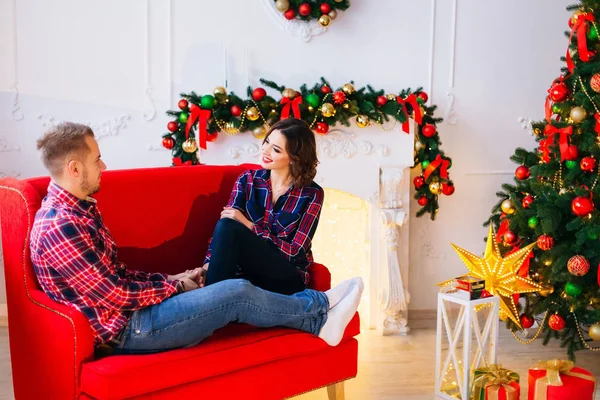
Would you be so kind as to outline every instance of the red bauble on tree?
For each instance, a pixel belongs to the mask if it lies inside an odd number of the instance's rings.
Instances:
[[[554,240],[551,236],[544,234],[540,236],[539,236],[536,243],[539,249],[545,251],[550,250],[554,245]]]
[[[428,96],[426,92],[421,92],[416,96],[421,99],[422,99],[423,103],[426,103],[428,100]]]
[[[518,235],[513,232],[509,230],[507,230],[504,234],[503,238],[505,243],[509,245],[511,245],[515,244],[518,240]]]
[[[286,11],[285,10],[284,16],[287,20],[291,20],[295,19],[296,15],[295,11],[291,8]]]
[[[558,314],[554,314],[549,317],[548,324],[550,328],[556,331],[558,331],[562,330],[565,326],[565,320]]]
[[[165,137],[164,139],[163,137],[162,143],[163,147],[167,149],[171,149],[173,148],[175,143],[173,138],[169,137]]]
[[[324,14],[328,14],[331,10],[331,6],[327,3],[322,3],[320,6],[320,11]]]
[[[422,176],[418,176],[414,178],[413,182],[416,189],[419,189],[424,186],[425,182],[425,178]]]
[[[264,88],[255,88],[252,92],[251,96],[254,101],[260,101],[266,96],[266,92]]]
[[[388,101],[386,97],[384,96],[378,96],[376,101],[379,106],[384,106],[387,102]]]
[[[436,133],[436,129],[435,125],[430,124],[426,124],[426,125],[422,127],[422,132],[423,136],[428,137],[428,138],[433,137]]]
[[[522,314],[520,317],[520,321],[521,325],[524,329],[528,329],[532,327],[535,321],[533,317],[530,317],[525,314]]]
[[[594,209],[594,204],[590,197],[580,196],[574,198],[571,205],[572,211],[574,214],[581,217],[586,216],[591,213]]]
[[[187,100],[183,99],[182,99],[178,102],[178,106],[181,110],[185,110],[187,109],[189,104]]]
[[[443,183],[442,186],[442,193],[445,195],[449,196],[453,194],[455,190],[455,189],[454,185],[446,184],[448,183]]]
[[[578,159],[579,155],[579,150],[577,146],[573,145],[569,145],[566,150],[565,155],[566,160],[568,160],[572,161]]]
[[[242,110],[241,107],[237,106],[238,105],[233,105],[230,110],[232,115],[236,117],[240,116],[242,114]]]
[[[340,91],[336,91],[333,95],[333,99],[335,104],[343,104],[346,99],[346,96],[344,92]]]
[[[418,204],[422,206],[426,206],[428,204],[428,200],[426,196],[423,196],[418,199]]]
[[[590,80],[590,85],[592,89],[593,90],[598,93],[600,93],[600,73],[595,73]]]
[[[323,135],[327,134],[328,130],[329,130],[329,126],[327,123],[323,122],[318,122],[315,127],[316,132],[319,134]]]
[[[579,276],[584,276],[589,272],[590,268],[590,264],[588,260],[583,256],[579,255],[575,255],[568,260],[567,266],[568,270],[572,275]]]
[[[309,4],[307,3],[303,3],[299,6],[298,10],[299,14],[303,16],[309,16],[311,12],[311,8]]]
[[[171,132],[173,132],[177,131],[178,127],[178,123],[174,121],[170,121],[167,126],[167,129]]]
[[[320,90],[321,90],[322,93],[325,94],[331,93],[332,90],[331,89],[328,85],[323,85]]]
[[[534,199],[534,197],[530,195],[526,195],[522,202],[523,209],[524,208],[529,208],[529,206],[533,203]]]
[[[580,167],[582,171],[589,172],[593,172],[596,166],[597,162],[595,158],[591,157],[585,157],[581,160],[580,164]]]
[[[525,180],[529,178],[530,174],[529,168],[526,166],[522,165],[518,167],[515,172],[515,176],[520,180]]]
[[[549,90],[550,98],[555,102],[562,102],[566,100],[568,96],[569,92],[567,85],[561,82],[553,85],[551,89]]]
[[[218,132],[214,131],[216,132],[210,132],[208,133],[206,138],[208,142],[214,142],[218,137]]]

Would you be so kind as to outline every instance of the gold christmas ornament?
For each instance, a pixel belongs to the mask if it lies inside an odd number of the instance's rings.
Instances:
[[[494,235],[493,227],[490,225],[485,251],[482,258],[453,244],[451,244],[469,270],[470,275],[485,280],[485,289],[491,294],[500,298],[500,315],[508,316],[521,330],[520,319],[513,295],[517,294],[538,292],[542,286],[528,278],[521,277],[516,274],[531,252],[535,243],[532,243],[503,258]],[[453,280],[440,283],[445,286]]]
[[[266,126],[260,126],[252,130],[252,135],[257,139],[262,139],[265,137],[267,130],[265,127]]]
[[[575,24],[577,21],[577,17],[578,19],[579,15],[585,14],[584,11],[580,10],[575,10],[572,15],[571,20],[572,24]]]
[[[349,83],[343,85],[342,90],[346,95],[350,95],[354,93],[355,91],[355,89],[353,85]]]
[[[247,118],[252,121],[256,121],[259,117],[259,110],[255,107],[251,107],[247,109],[246,114]]]
[[[312,113],[314,111],[314,107],[312,106],[308,106],[308,111]]]
[[[289,1],[287,0],[277,0],[275,3],[275,5],[278,11],[282,12],[282,13],[287,11],[289,9],[290,5]]]
[[[425,144],[420,141],[421,140],[416,140],[415,143],[415,150],[418,151],[419,151],[425,148]]]
[[[330,103],[323,103],[321,106],[321,112],[324,117],[331,117],[335,115],[336,111],[335,112],[335,107]]]
[[[328,14],[328,16],[329,16],[331,20],[335,20],[336,19],[338,14],[337,11],[332,9]]]
[[[515,208],[513,202],[509,199],[505,199],[501,204],[501,208],[504,213],[510,215],[514,213],[515,212]]]
[[[370,120],[367,116],[363,115],[358,115],[356,118],[356,123],[359,128],[364,128],[368,126],[370,124]]]
[[[290,88],[287,88],[282,91],[282,96],[288,98],[293,99],[295,96],[296,98],[296,92],[295,90]]]
[[[345,103],[344,102],[342,106],[343,108],[344,109],[349,109],[350,107],[350,103],[346,102]]]
[[[326,27],[328,27],[331,23],[331,19],[328,15],[324,14],[319,17],[318,22],[321,26]]]
[[[386,99],[389,101],[395,101],[397,96],[394,94],[386,94]]]
[[[438,182],[434,181],[429,184],[429,189],[431,193],[435,195],[439,195],[440,194],[442,190],[442,186],[440,182]]]
[[[213,94],[215,97],[220,96],[224,96],[228,93],[227,92],[225,88],[221,86],[217,86],[213,91]]]
[[[344,1],[342,0],[335,0],[335,2],[339,2],[337,3]]]
[[[570,114],[570,118],[576,123],[580,123],[587,117],[587,113],[585,109],[581,107],[577,106],[571,109]]]
[[[224,126],[224,132],[229,135],[234,135],[236,134],[240,132],[233,122],[227,122]]]
[[[187,153],[192,153],[196,152],[197,148],[197,145],[195,140],[191,138],[188,138],[182,145],[182,149]]]
[[[539,290],[539,294],[544,297],[546,297],[550,295],[554,292],[554,286],[549,284],[547,285],[543,285],[541,289]]]
[[[600,341],[600,323],[596,323],[589,328],[589,332],[588,332],[591,339],[592,339],[595,341]]]

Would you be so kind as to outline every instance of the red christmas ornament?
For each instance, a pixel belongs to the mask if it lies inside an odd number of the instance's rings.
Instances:
[[[581,160],[580,165],[580,167],[582,171],[589,172],[593,172],[596,167],[596,163],[597,163],[596,159],[592,157],[585,157]]]
[[[420,92],[417,96],[417,97],[422,99],[424,104],[425,103],[428,101],[428,94],[425,92]]]
[[[551,236],[544,234],[540,236],[539,236],[537,240],[537,245],[539,249],[545,251],[549,250],[553,247],[554,243],[554,239]]]
[[[252,97],[254,101],[260,101],[266,96],[266,92],[264,88],[255,88],[252,92]]]
[[[332,93],[330,92],[332,91],[330,87],[326,85],[324,85],[321,88],[321,92],[324,94]]]
[[[423,196],[418,199],[418,204],[422,206],[426,206],[428,204],[428,200],[426,196]]]
[[[167,126],[167,127],[170,132],[174,132],[177,131],[178,127],[179,126],[177,122],[173,121],[170,121]]]
[[[453,194],[455,190],[455,189],[454,185],[450,185],[445,183],[442,183],[442,193],[445,195],[449,196]]]
[[[521,325],[524,329],[528,329],[532,327],[535,321],[534,318],[530,317],[525,314],[522,314],[520,317],[520,321]]]
[[[534,197],[530,195],[528,195],[523,199],[522,204],[523,208],[529,208],[529,206],[533,203],[534,199]]]
[[[424,186],[425,182],[425,180],[423,176],[418,176],[414,178],[413,182],[416,189],[419,189]]]
[[[600,93],[600,73],[595,73],[590,80],[590,85],[592,89],[593,90],[598,93]]]
[[[333,99],[335,104],[343,104],[346,99],[346,96],[344,92],[340,91],[336,91],[333,95]]]
[[[436,133],[436,129],[435,125],[430,124],[426,124],[426,125],[422,127],[422,133],[424,136],[429,138],[434,136]]]
[[[329,126],[327,123],[323,122],[318,122],[316,125],[315,129],[317,133],[323,135],[327,134],[328,130],[329,130]]]
[[[508,230],[504,233],[504,237],[503,238],[505,243],[509,245],[511,245],[515,244],[518,240],[518,235],[517,235],[513,232],[509,230]]]
[[[388,101],[386,97],[384,96],[378,96],[376,101],[379,106],[384,106],[387,102]]]
[[[583,256],[579,255],[575,255],[568,260],[567,266],[568,270],[572,275],[577,276],[584,276],[589,272],[590,268],[590,264],[588,260]]]
[[[589,197],[579,196],[574,198],[571,205],[572,211],[575,215],[582,217],[587,215],[591,213],[594,209],[594,203]]]
[[[529,168],[526,166],[522,165],[518,167],[515,172],[515,176],[520,180],[525,180],[529,178],[530,174]]]
[[[284,13],[284,17],[288,20],[293,20],[296,16],[296,14],[294,10],[290,8]]]
[[[579,156],[579,151],[576,145],[569,145],[566,150],[565,155],[566,160],[570,160],[571,161],[576,160]]]
[[[164,139],[163,137],[162,143],[163,147],[167,149],[171,149],[173,148],[175,143],[172,137],[165,137]]]
[[[307,3],[303,3],[299,6],[298,10],[299,14],[303,16],[309,16],[311,12],[311,8],[309,4]]]
[[[233,105],[230,110],[232,115],[236,117],[241,115],[242,114],[242,110],[241,107],[237,106],[238,105]]]
[[[189,104],[187,100],[183,99],[182,99],[178,102],[178,106],[181,110],[185,110],[187,109]]]
[[[207,134],[207,138],[206,138],[208,142],[214,142],[218,137],[218,132],[214,131],[216,132],[210,132]]]
[[[562,330],[565,326],[565,321],[561,316],[557,314],[554,314],[549,317],[548,324],[550,328],[556,331],[558,331]]]
[[[320,11],[324,14],[328,14],[331,10],[331,6],[327,3],[322,3],[320,6]]]
[[[554,102],[562,102],[567,99],[569,92],[567,85],[561,82],[561,83],[554,84],[549,91],[550,97]]]

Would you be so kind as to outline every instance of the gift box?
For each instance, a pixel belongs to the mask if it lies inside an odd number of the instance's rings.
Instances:
[[[471,399],[476,400],[520,400],[520,387],[519,382],[520,378],[518,374],[499,365],[491,365],[487,367],[479,368],[474,371],[471,395]]]
[[[455,295],[466,300],[477,300],[483,298],[489,297],[492,295],[487,291],[485,289],[485,280],[480,278],[475,277],[468,275],[464,275],[454,279],[453,288],[456,289]]]
[[[591,400],[594,398],[595,386],[595,379],[590,372],[582,368],[575,367],[572,361],[556,360],[539,362],[535,367],[529,369],[528,380],[529,387],[528,392],[528,400],[564,400],[568,399],[587,400]]]

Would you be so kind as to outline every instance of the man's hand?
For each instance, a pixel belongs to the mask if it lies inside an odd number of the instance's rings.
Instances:
[[[254,224],[247,219],[243,214],[243,213],[236,209],[229,207],[224,207],[223,211],[221,213],[221,218],[228,218],[233,219],[241,223],[249,229],[253,229],[252,228]]]
[[[175,275],[169,275],[167,279],[170,280],[182,280],[187,278],[195,282],[199,287],[203,287],[207,268],[205,270],[203,267],[199,267],[193,270],[188,270],[182,273]],[[208,263],[204,265],[208,266]]]

